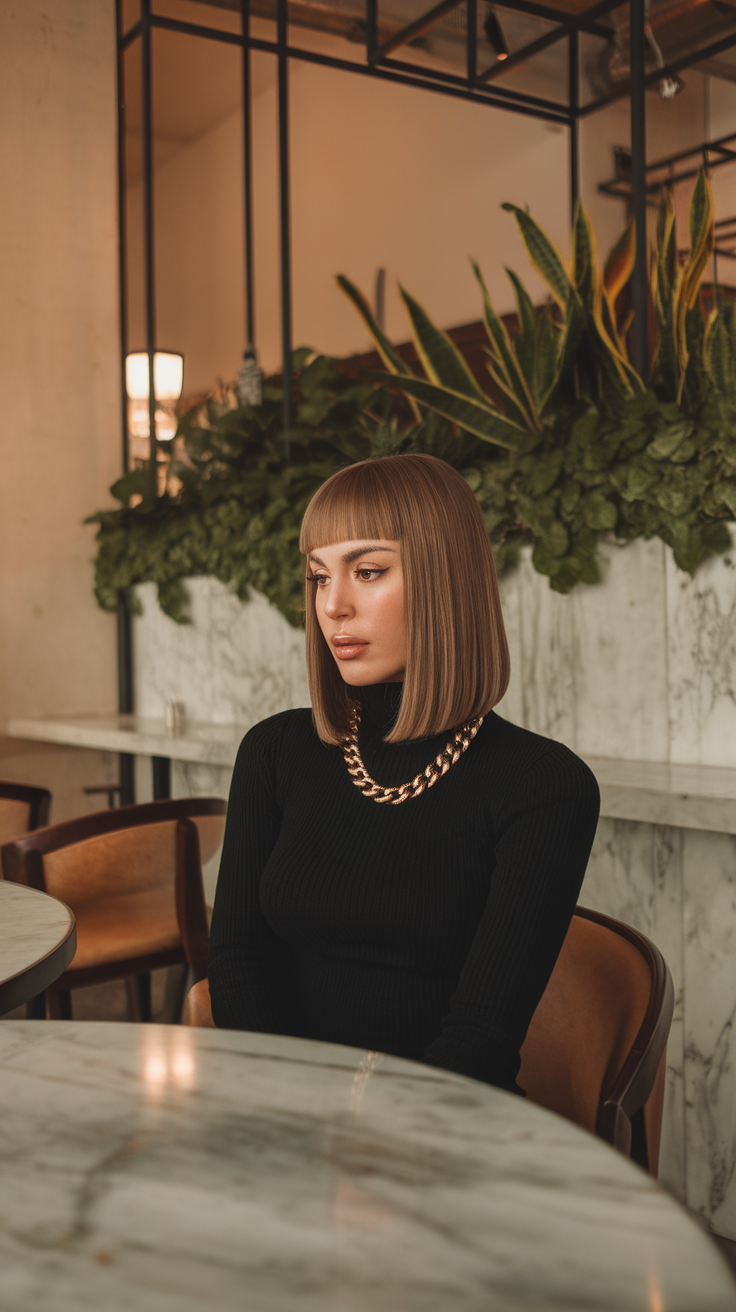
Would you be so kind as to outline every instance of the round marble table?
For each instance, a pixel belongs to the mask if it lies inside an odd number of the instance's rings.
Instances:
[[[714,1244],[648,1176],[594,1138],[519,1098],[442,1071],[340,1047],[263,1035],[149,1025],[21,1021],[0,1024],[0,1198],[0,1308],[5,1312],[124,1312],[220,1312],[508,1312],[595,1309],[599,1312],[734,1312],[736,1287]]]
[[[74,957],[76,949],[76,933],[74,915],[64,903],[35,889],[0,879],[0,1016],[41,993],[62,974]]]

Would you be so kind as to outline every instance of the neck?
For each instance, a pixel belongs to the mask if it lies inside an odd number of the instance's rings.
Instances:
[[[400,709],[404,686],[402,680],[364,686],[356,689],[361,707],[361,720],[366,730],[384,737],[395,721]]]

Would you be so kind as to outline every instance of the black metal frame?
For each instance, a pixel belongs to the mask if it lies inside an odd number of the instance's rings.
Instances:
[[[146,349],[149,355],[149,404],[152,464],[156,455],[154,416],[153,357],[156,336],[151,77],[151,40],[153,28],[240,46],[243,56],[244,179],[245,203],[246,345],[255,345],[250,51],[268,52],[277,58],[278,78],[282,352],[284,377],[288,379],[291,366],[292,335],[289,170],[289,61],[299,60],[461,98],[564,125],[570,130],[570,195],[573,208],[579,192],[578,125],[581,118],[629,94],[632,106],[632,205],[639,233],[644,236],[646,184],[645,88],[736,45],[736,32],[648,74],[645,69],[644,0],[630,0],[631,80],[612,93],[585,104],[580,104],[579,33],[583,32],[607,39],[615,30],[600,19],[621,4],[621,0],[600,0],[577,16],[528,0],[501,0],[497,8],[536,16],[553,24],[551,31],[483,71],[477,69],[477,0],[467,0],[467,64],[465,77],[395,59],[392,55],[435,25],[463,0],[443,0],[381,44],[379,40],[378,0],[365,0],[365,61],[341,59],[289,44],[288,0],[276,0],[277,41],[254,38],[250,30],[251,0],[240,0],[242,23],[239,33],[155,14],[151,0],[141,0],[141,17],[127,32],[122,29],[121,0],[116,0],[118,32],[121,264],[121,329],[124,357],[127,346],[125,239],[124,105],[122,54],[138,38],[142,49],[143,174],[146,288]],[[560,40],[567,40],[569,53],[568,97],[565,104],[498,85],[510,70]],[[634,277],[634,299],[637,304],[646,288],[646,261],[639,260]],[[287,434],[291,423],[291,388],[284,388],[284,427]],[[123,459],[127,466],[127,428],[125,424]]]
[[[151,0],[141,0],[140,20],[123,32],[121,0],[116,0],[119,93],[121,326],[123,370],[127,344],[125,205],[123,52],[136,40],[141,40],[144,153],[143,181],[146,285],[146,348],[149,358],[149,411],[152,471],[155,478],[156,453],[153,363],[156,335],[151,42],[154,28],[239,46],[243,53],[243,92],[246,303],[245,335],[248,347],[255,347],[250,51],[268,52],[277,58],[278,86],[282,355],[284,403],[285,459],[292,420],[291,355],[292,325],[289,172],[289,63],[298,60],[450,96],[567,126],[570,133],[570,198],[573,209],[579,193],[578,125],[582,118],[627,95],[631,98],[632,207],[636,225],[638,255],[633,278],[635,360],[645,373],[648,358],[647,325],[645,88],[736,45],[736,32],[648,74],[645,68],[645,0],[630,0],[631,81],[608,95],[580,104],[579,33],[610,39],[615,29],[599,19],[621,5],[621,0],[600,0],[576,16],[531,0],[498,0],[497,8],[527,14],[551,22],[552,30],[479,73],[477,42],[477,0],[467,0],[465,77],[393,58],[395,52],[431,28],[463,0],[442,0],[387,40],[379,41],[378,0],[365,0],[365,60],[338,58],[289,44],[288,0],[276,0],[277,41],[254,38],[250,30],[251,0],[239,0],[242,19],[240,34],[153,13]],[[509,71],[560,40],[568,41],[569,61],[568,95],[565,103],[516,91],[498,84]],[[129,637],[121,642],[121,710],[132,710]],[[124,404],[123,463],[128,468],[127,411]]]

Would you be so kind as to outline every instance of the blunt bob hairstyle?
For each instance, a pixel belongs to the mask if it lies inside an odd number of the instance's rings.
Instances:
[[[486,714],[503,696],[509,681],[509,657],[492,550],[480,506],[463,477],[446,462],[428,455],[410,454],[379,457],[348,466],[330,477],[311,499],[302,524],[299,549],[308,557],[313,550],[347,541],[399,540],[404,575],[407,660],[402,701],[397,720],[384,741],[395,742],[432,736],[458,727],[473,717]],[[306,653],[315,728],[322,742],[338,745],[348,732],[349,714],[358,692],[344,682],[317,621],[313,588],[307,585],[306,612]]]

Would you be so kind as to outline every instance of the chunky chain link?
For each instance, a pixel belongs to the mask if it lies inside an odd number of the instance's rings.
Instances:
[[[483,723],[482,715],[463,725],[431,763],[412,780],[398,787],[385,788],[375,782],[367,771],[363,763],[358,744],[360,721],[360,710],[356,705],[351,714],[350,731],[341,744],[346,764],[354,785],[360,789],[363,795],[377,802],[398,805],[412,798],[418,797],[427,789],[432,787],[460,758],[467,749]]]

